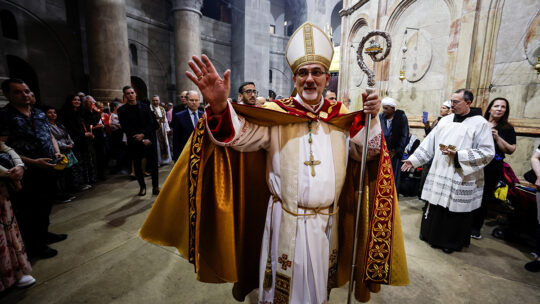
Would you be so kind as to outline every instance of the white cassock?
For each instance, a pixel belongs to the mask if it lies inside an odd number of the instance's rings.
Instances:
[[[433,162],[426,178],[421,198],[434,205],[439,205],[453,212],[469,212],[480,207],[482,199],[484,180],[483,168],[491,161],[495,152],[490,124],[480,115],[468,117],[462,122],[453,122],[455,113],[442,118],[436,126],[428,135],[421,144],[409,158],[414,167],[418,167],[428,162],[433,158]],[[455,167],[453,157],[442,154],[439,144],[456,146],[460,168]]]
[[[154,113],[160,127],[156,132],[156,144],[157,152],[158,164],[162,165],[171,163],[172,161],[171,152],[171,148],[169,142],[167,133],[171,130],[170,129],[166,116],[166,114],[163,107],[160,106],[156,107],[150,105],[151,109]],[[162,149],[160,141],[158,131],[162,134],[165,144],[166,142],[167,150],[166,157],[162,156],[161,148]]]
[[[313,214],[311,210],[306,210],[301,207],[315,208],[319,207],[323,209],[332,205],[338,198],[345,178],[349,139],[349,130],[343,130],[322,121],[312,122],[312,151],[315,159],[322,162],[315,167],[316,176],[312,176],[312,168],[304,164],[310,157],[310,149],[308,123],[299,123],[266,127],[253,124],[236,114],[230,103],[229,108],[234,129],[234,138],[226,143],[211,139],[218,145],[232,147],[239,151],[255,151],[264,148],[267,152],[267,183],[272,196],[269,200],[260,263],[259,302],[272,303],[276,292],[276,271],[289,274],[290,295],[288,297],[290,303],[325,303],[327,299],[327,285],[329,262],[329,254],[332,241],[332,225],[335,216],[328,215],[328,208],[325,212],[307,216],[291,215],[291,211],[298,214]],[[369,137],[369,148],[380,149],[381,128],[377,116],[372,121]],[[361,160],[361,150],[366,132],[362,130],[351,139],[351,155],[354,159]],[[271,288],[263,289],[263,283],[270,241],[271,236],[271,260],[273,279]],[[292,254],[282,254],[282,247],[292,247]],[[294,206],[288,210],[284,210],[284,206]],[[322,104],[312,113],[317,113]],[[300,98],[296,97],[297,101],[303,104]],[[278,275],[278,279],[288,276]],[[284,222],[282,217],[290,219]]]

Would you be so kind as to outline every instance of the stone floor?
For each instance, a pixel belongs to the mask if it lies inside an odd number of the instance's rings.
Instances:
[[[231,293],[232,284],[205,284],[196,281],[192,266],[172,248],[161,247],[146,242],[137,237],[137,232],[151,208],[154,197],[148,195],[142,199],[134,195],[138,192],[137,183],[116,175],[94,189],[80,194],[77,200],[67,204],[55,206],[51,218],[51,230],[60,233],[69,233],[69,238],[65,241],[51,246],[60,251],[56,258],[36,261],[33,266],[33,276],[38,280],[35,285],[26,289],[12,289],[0,295],[0,303],[71,303],[235,303]],[[490,237],[491,227],[485,227],[483,240],[473,240],[469,249],[449,255],[434,249],[418,239],[421,209],[421,203],[415,199],[406,198],[401,200],[400,206],[411,284],[406,287],[393,287],[383,286],[381,293],[373,295],[370,303],[540,303],[540,273],[529,273],[522,266],[531,258],[527,251]],[[345,303],[347,296],[347,285],[332,292],[329,303]],[[257,295],[255,290],[249,296],[246,303],[256,303]],[[170,167],[162,167],[160,171],[161,182],[167,175]]]

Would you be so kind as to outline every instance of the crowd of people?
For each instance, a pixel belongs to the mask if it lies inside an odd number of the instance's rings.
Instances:
[[[25,287],[33,284],[35,280],[30,274],[31,268],[30,260],[52,258],[59,253],[49,245],[65,240],[68,235],[49,232],[49,218],[53,204],[60,204],[72,202],[79,193],[93,188],[98,182],[106,180],[110,175],[125,175],[138,182],[140,189],[137,195],[146,196],[145,176],[152,176],[152,195],[159,195],[158,167],[172,163],[173,151],[181,151],[202,113],[197,92],[191,91],[183,92],[184,99],[175,110],[171,103],[162,104],[158,95],[153,96],[151,101],[139,101],[134,89],[129,86],[123,87],[123,102],[118,99],[111,102],[96,101],[92,96],[81,92],[67,96],[62,106],[58,108],[50,105],[36,103],[34,95],[23,80],[12,78],[2,82],[2,92],[9,102],[0,112],[0,219],[2,226],[0,230],[0,291],[13,286]],[[199,114],[190,120],[189,128],[180,124],[185,113],[188,117],[192,108]]]

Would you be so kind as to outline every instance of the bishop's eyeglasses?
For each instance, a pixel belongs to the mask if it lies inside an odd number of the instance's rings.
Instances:
[[[310,71],[306,69],[301,69],[296,72],[296,76],[302,78],[302,79],[307,78],[310,73],[312,76],[317,78],[327,74],[328,73],[324,71],[319,69],[315,69]]]

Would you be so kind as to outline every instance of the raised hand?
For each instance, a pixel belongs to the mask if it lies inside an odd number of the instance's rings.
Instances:
[[[199,89],[205,101],[208,102],[211,109],[214,114],[220,114],[227,108],[227,99],[230,89],[230,70],[225,71],[222,79],[218,74],[210,60],[206,55],[202,55],[200,60],[197,56],[192,56],[193,62],[188,63],[193,73],[186,71],[186,75]]]

